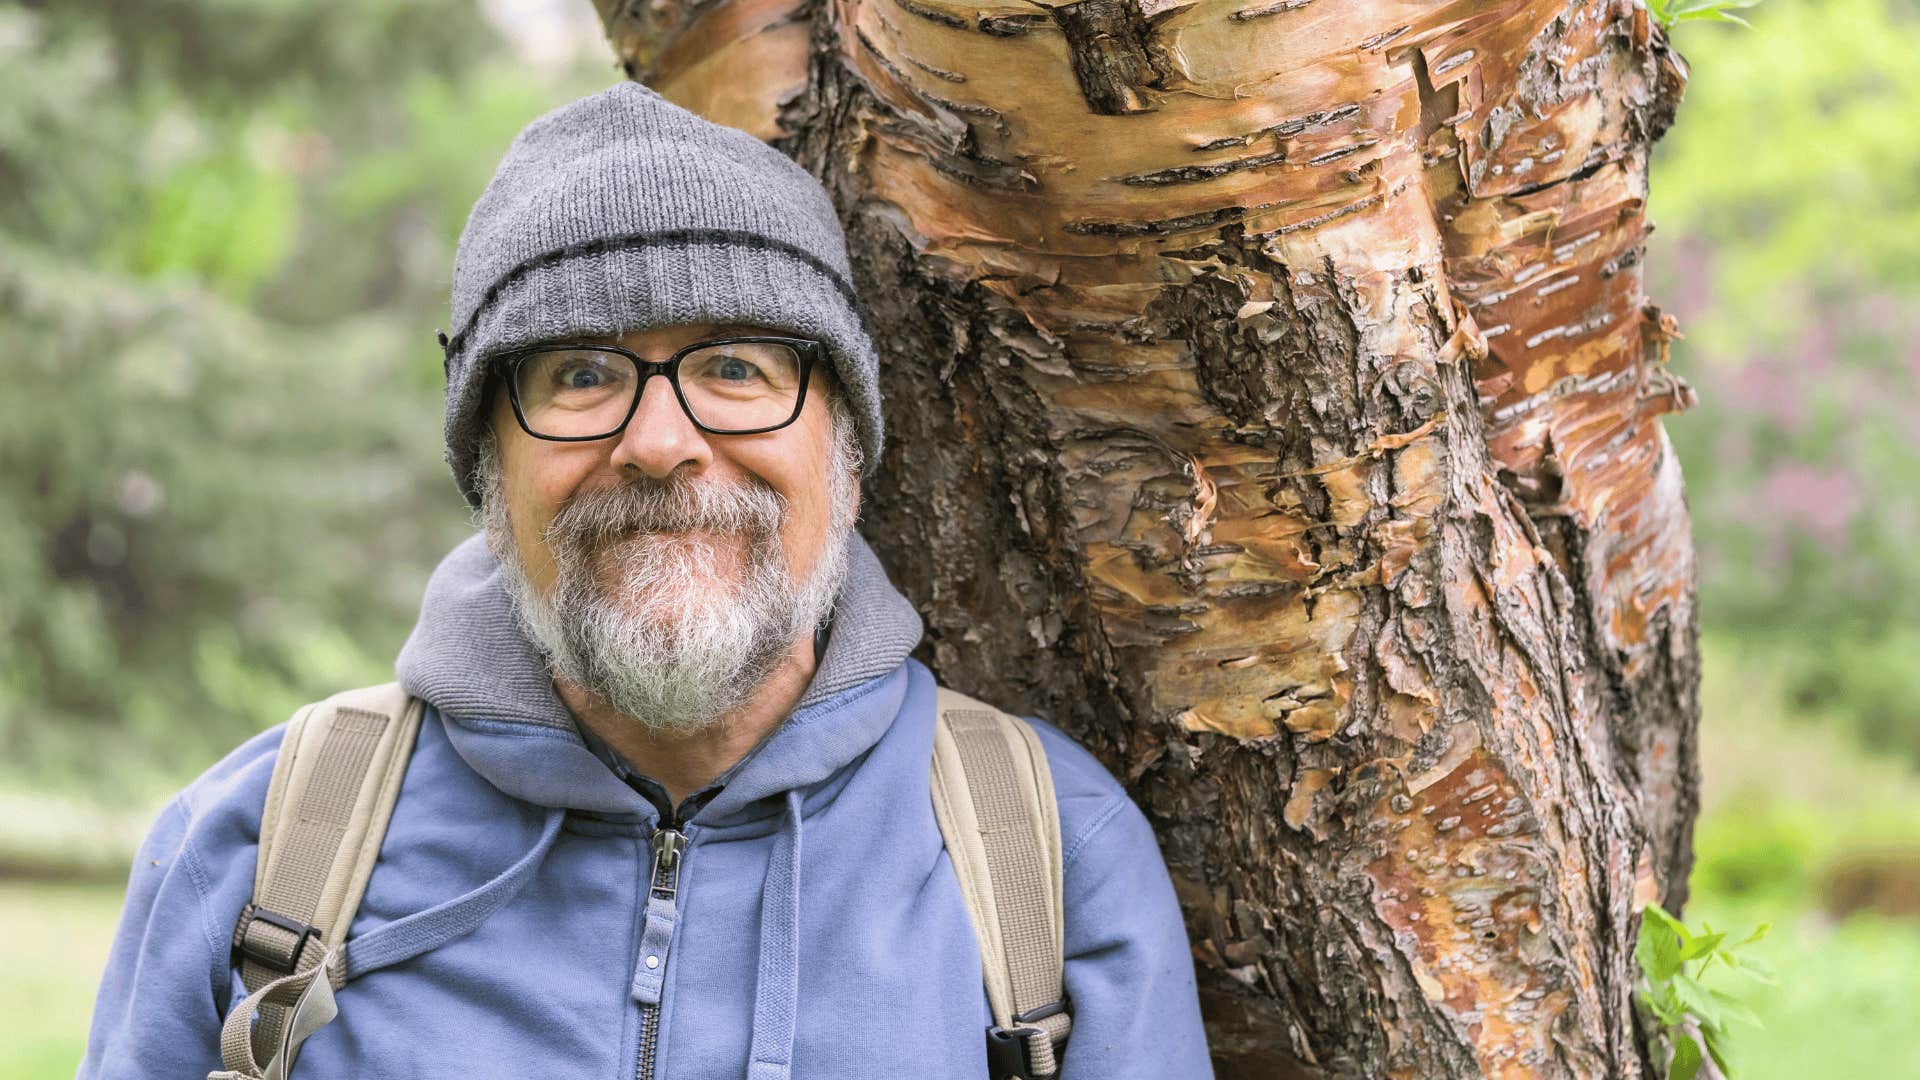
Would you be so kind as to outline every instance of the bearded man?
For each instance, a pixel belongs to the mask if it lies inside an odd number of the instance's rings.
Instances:
[[[783,155],[744,133],[707,122],[626,83],[539,118],[517,137],[469,219],[456,256],[447,364],[447,460],[484,527],[437,568],[396,669],[419,725],[371,876],[325,988],[339,1016],[298,1047],[301,1075],[822,1078],[1056,1075],[1073,1080],[1177,1079],[1210,1075],[1187,941],[1167,873],[1147,821],[1097,761],[1052,727],[1033,721],[1053,780],[1061,842],[1065,1001],[1072,1027],[1052,1066],[990,1066],[994,1025],[969,907],[929,798],[937,686],[911,658],[922,623],[855,530],[861,474],[883,446],[877,362],[854,299],[841,230],[826,191]],[[266,801],[285,724],[238,748],[168,804],[136,859],[81,1077],[246,1076],[221,1070],[223,1022],[246,994],[241,967],[264,962],[253,932],[304,929],[253,904]]]

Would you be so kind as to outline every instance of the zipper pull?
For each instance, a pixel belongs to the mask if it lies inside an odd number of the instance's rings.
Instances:
[[[687,837],[676,829],[662,828],[654,832],[650,841],[653,852],[651,874],[639,951],[631,990],[633,998],[642,1005],[657,1006],[661,1001],[669,951],[677,918],[677,894]]]
[[[677,894],[677,885],[680,857],[686,845],[686,836],[675,829],[663,828],[655,831],[650,841],[654,850],[651,890],[652,896],[673,901]]]

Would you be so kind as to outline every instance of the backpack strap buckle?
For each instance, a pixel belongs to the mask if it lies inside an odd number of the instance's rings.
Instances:
[[[1058,1059],[1052,1051],[1058,1038],[1051,1029],[1065,1027],[1067,1006],[1062,1000],[1013,1016],[1015,1026],[1009,1027],[993,1024],[986,1029],[989,1080],[1050,1080],[1057,1075]],[[1059,1016],[1054,1023],[1042,1026],[1037,1022]]]
[[[1034,1072],[1029,1050],[1029,1036],[1040,1033],[1040,1029],[1028,1027],[1005,1028],[995,1024],[986,1029],[988,1068],[989,1080],[1038,1080]]]
[[[233,939],[232,962],[237,967],[248,961],[279,975],[289,975],[298,970],[301,958],[309,942],[322,932],[318,928],[257,905],[249,904],[242,912]]]

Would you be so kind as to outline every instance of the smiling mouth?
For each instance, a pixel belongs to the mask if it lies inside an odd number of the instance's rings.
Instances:
[[[644,544],[650,541],[664,545],[702,544],[715,551],[727,551],[754,546],[753,538],[748,534],[735,530],[700,527],[687,529],[668,529],[638,528],[623,530],[605,537],[596,545],[606,550],[632,544]]]
[[[712,536],[744,539],[744,535],[738,531],[705,527],[691,528],[641,529],[630,530],[621,534],[621,539],[631,539],[653,537]]]

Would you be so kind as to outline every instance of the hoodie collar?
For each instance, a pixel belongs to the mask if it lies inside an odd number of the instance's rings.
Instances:
[[[505,793],[540,805],[612,813],[653,813],[651,805],[593,754],[554,688],[543,655],[522,633],[499,565],[478,534],[459,544],[439,565],[428,582],[419,620],[395,663],[401,683],[447,718],[449,739],[470,766]],[[922,623],[913,605],[896,590],[863,537],[848,533],[848,574],[833,607],[832,631],[818,669],[791,716],[738,766],[722,791],[698,816],[712,820],[730,816],[757,800],[820,782],[872,746],[886,730],[904,693],[904,680],[881,678],[897,672],[922,635]],[[631,763],[644,774],[646,762]]]

